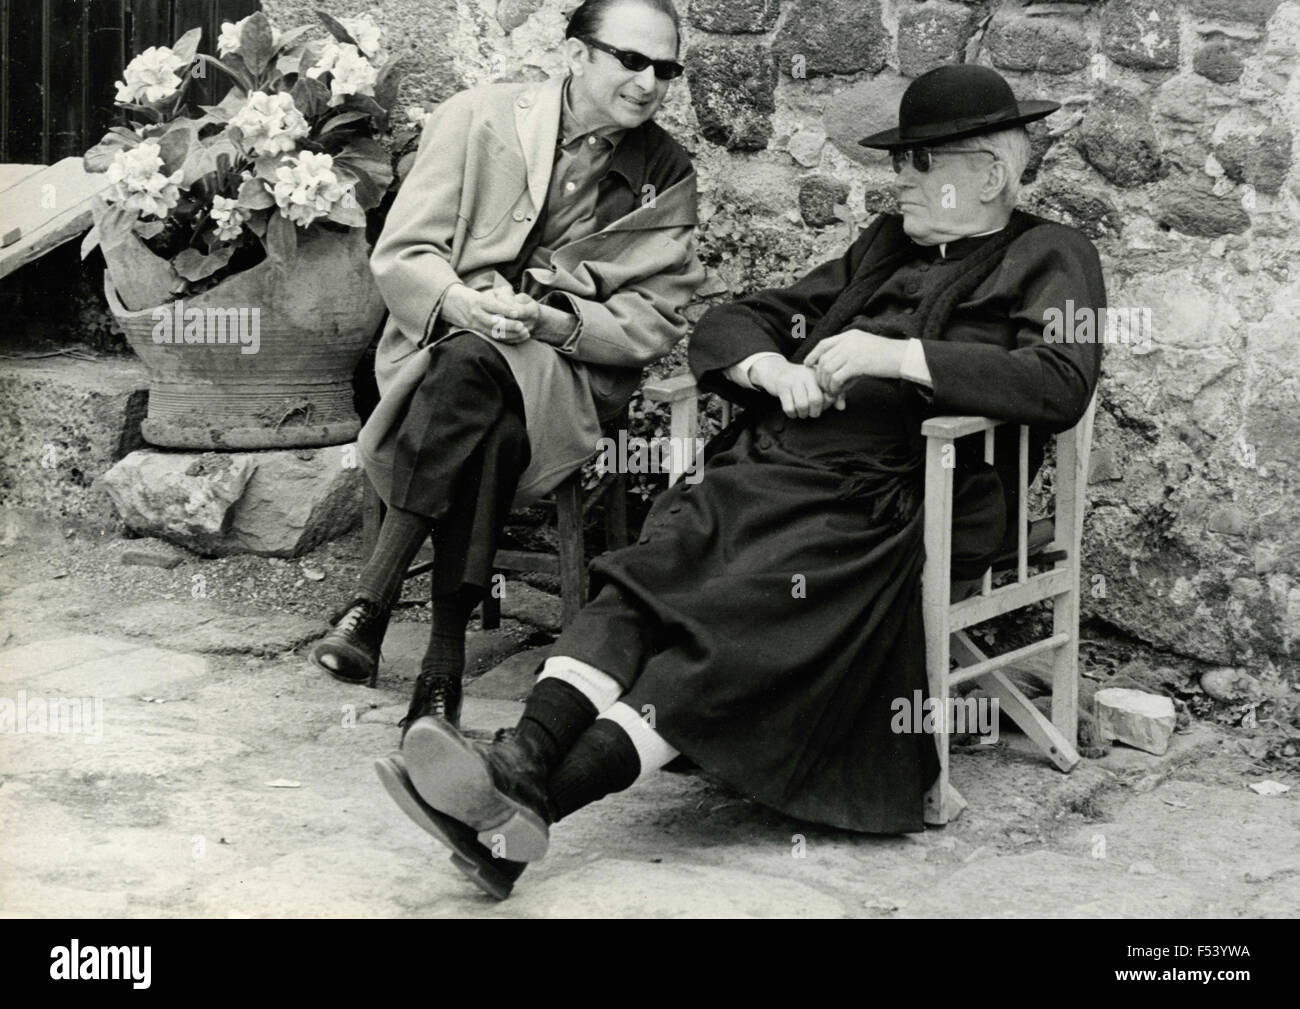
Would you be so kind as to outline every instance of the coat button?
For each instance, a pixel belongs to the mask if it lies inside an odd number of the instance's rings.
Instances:
[[[522,222],[525,220],[526,216],[525,212],[521,210],[516,210],[512,215],[514,222]]]

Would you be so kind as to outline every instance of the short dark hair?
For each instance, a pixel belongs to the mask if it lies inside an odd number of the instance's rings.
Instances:
[[[609,9],[623,3],[637,3],[668,16],[673,24],[679,49],[681,32],[680,16],[672,0],[584,0],[570,16],[565,34],[566,38],[584,38],[596,36]]]

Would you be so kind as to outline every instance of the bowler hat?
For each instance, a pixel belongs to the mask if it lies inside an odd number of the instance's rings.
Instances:
[[[1038,100],[1018,102],[1006,80],[993,69],[975,64],[950,64],[938,67],[916,78],[907,88],[899,102],[899,127],[873,134],[859,141],[860,145],[873,148],[892,149],[931,144],[977,135],[1024,124],[1044,117],[1060,108],[1059,103]]]

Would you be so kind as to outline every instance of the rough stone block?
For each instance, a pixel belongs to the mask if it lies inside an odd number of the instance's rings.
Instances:
[[[1178,8],[1174,0],[1114,0],[1103,9],[1101,22],[1102,48],[1108,57],[1122,65],[1144,70],[1173,68],[1178,65],[1180,52]]]
[[[744,33],[764,33],[775,27],[780,13],[780,0],[691,0],[688,17],[691,24],[704,31],[727,34]]]
[[[822,122],[831,141],[844,155],[861,164],[880,164],[888,162],[889,156],[887,152],[864,148],[857,143],[863,137],[897,125],[899,102],[910,81],[890,71],[885,71],[871,79],[860,82],[832,97],[826,103]]]
[[[707,139],[731,150],[756,150],[765,148],[771,133],[771,116],[775,108],[774,97],[777,74],[772,53],[767,47],[751,43],[710,42],[691,47],[686,62],[691,98],[702,133]]]
[[[1013,14],[1008,16],[999,16],[991,23],[986,42],[993,64],[999,68],[1020,71],[1040,71],[1056,74],[1074,73],[1088,65],[1091,45],[1083,27],[1077,20]]]
[[[1104,688],[1095,693],[1097,731],[1103,740],[1115,740],[1157,755],[1165,754],[1176,726],[1176,710],[1170,698],[1127,688]]]
[[[1093,239],[1120,234],[1122,227],[1122,218],[1117,208],[1102,192],[1084,187],[1068,180],[1047,181],[1034,192],[1032,198],[1033,204],[1046,210],[1049,217],[1078,228]]]
[[[1194,16],[1205,20],[1232,23],[1244,23],[1264,27],[1278,7],[1280,0],[1187,0],[1187,11]]]
[[[1244,63],[1241,57],[1230,43],[1223,39],[1217,39],[1206,43],[1197,50],[1193,58],[1193,68],[1196,73],[1214,82],[1223,84],[1238,80],[1243,73]]]
[[[103,481],[125,523],[135,531],[160,537],[206,555],[250,553],[283,557],[297,556],[348,531],[360,520],[361,472],[355,462],[355,446],[335,446],[330,448],[234,453],[190,453],[149,450],[134,451],[106,474]]]
[[[782,74],[795,77],[856,73],[861,71],[876,72],[884,67],[890,45],[890,35],[882,24],[879,0],[797,0],[791,7],[773,44]]]
[[[898,66],[901,74],[912,77],[918,76],[938,66],[960,60],[975,27],[976,13],[971,8],[944,0],[930,0],[917,6],[909,7],[900,15],[897,42]]]
[[[1113,184],[1123,187],[1134,187],[1158,178],[1161,170],[1160,150],[1147,105],[1135,95],[1116,87],[1105,87],[1087,111],[1079,131],[1078,148],[1086,160]]]
[[[821,175],[812,175],[801,180],[798,196],[799,211],[804,222],[811,226],[822,226],[834,223],[837,219],[834,206],[846,202],[849,194],[848,184],[829,176]]]
[[[1221,198],[1208,190],[1180,184],[1164,193],[1158,203],[1158,221],[1186,235],[1208,237],[1245,232],[1250,226],[1250,218],[1238,199],[1230,197]]]
[[[0,370],[0,398],[5,404],[5,416],[0,428],[0,504],[117,527],[117,518],[109,498],[94,484],[114,463],[143,443],[139,426],[148,408],[148,379],[141,364],[131,357],[88,361],[63,356],[27,360],[6,360]]]
[[[814,168],[820,163],[822,150],[827,140],[825,132],[817,128],[800,130],[791,137],[787,147],[788,152],[797,163],[805,167]]]
[[[543,0],[500,0],[496,12],[496,18],[503,31],[509,33],[522,24],[533,14],[543,6]]]

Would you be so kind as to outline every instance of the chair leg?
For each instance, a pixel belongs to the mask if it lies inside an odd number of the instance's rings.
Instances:
[[[482,620],[482,629],[487,630],[499,629],[501,616],[501,605],[500,598],[493,592],[494,586],[490,585],[481,602]],[[492,581],[495,581],[495,571],[494,573]]]
[[[586,594],[583,531],[582,489],[580,476],[576,474],[563,482],[555,491],[557,506],[557,525],[562,604],[562,624],[567,625],[584,605]]]
[[[604,498],[605,516],[605,536],[607,549],[616,550],[627,546],[630,541],[628,530],[627,485],[626,475],[619,473],[614,479]]]

